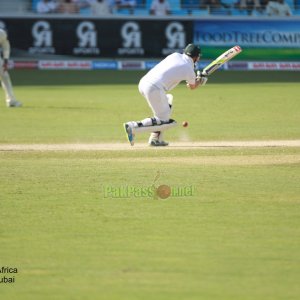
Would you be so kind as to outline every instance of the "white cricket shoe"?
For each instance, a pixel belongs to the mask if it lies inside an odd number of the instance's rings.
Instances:
[[[163,132],[155,132],[151,133],[149,140],[149,146],[159,147],[162,146],[168,146],[169,144],[169,143],[164,141],[163,138]]]
[[[151,140],[149,144],[149,146],[157,147],[164,146],[168,146],[169,144],[168,142],[156,140]]]
[[[7,107],[21,107],[22,105],[22,103],[18,101],[14,100],[9,101],[7,103]]]

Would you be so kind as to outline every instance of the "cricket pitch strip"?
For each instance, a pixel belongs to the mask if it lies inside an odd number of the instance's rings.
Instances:
[[[168,149],[173,150],[206,149],[213,148],[211,149],[222,148],[255,148],[278,147],[300,147],[300,140],[258,140],[254,141],[215,141],[193,142],[171,142],[169,146],[165,147],[151,147],[146,143],[138,143],[131,147],[128,143],[92,143],[52,144],[0,144],[0,151],[98,151],[102,150],[113,151],[129,151],[138,150],[161,149],[167,150]]]

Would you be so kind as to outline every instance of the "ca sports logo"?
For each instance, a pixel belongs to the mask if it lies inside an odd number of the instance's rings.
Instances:
[[[84,21],[80,23],[79,23],[76,30],[76,33],[78,41],[77,47],[73,49],[73,54],[78,55],[96,55],[100,54],[100,49],[97,47],[98,43],[97,37],[97,33],[94,22]]]
[[[120,32],[122,39],[122,48],[118,48],[118,54],[121,55],[144,55],[144,50],[141,46],[142,42],[142,32],[141,32],[139,24],[135,22],[125,22],[121,28]]]
[[[172,22],[170,23],[169,23],[165,30],[165,35],[167,43],[166,45],[167,47],[162,49],[162,53],[164,56],[170,54],[174,52],[182,52],[186,44],[186,35],[183,24],[179,22]]]
[[[31,32],[32,33],[33,41],[33,46],[29,48],[29,53],[34,54],[55,54],[55,50],[53,46],[53,34],[51,28],[50,23],[46,21],[38,21],[33,24]]]

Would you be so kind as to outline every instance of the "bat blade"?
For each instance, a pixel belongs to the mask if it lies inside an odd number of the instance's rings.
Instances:
[[[208,76],[210,75],[228,61],[230,60],[241,52],[242,50],[240,46],[235,46],[230,49],[226,51],[223,53],[211,63],[203,69],[202,74]]]

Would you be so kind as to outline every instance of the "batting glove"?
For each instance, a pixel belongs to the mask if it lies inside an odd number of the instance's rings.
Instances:
[[[196,74],[197,74],[196,77],[196,81],[200,83],[199,84],[200,86],[204,86],[206,83],[208,79],[207,76],[206,76],[201,73],[202,72],[198,70]]]

